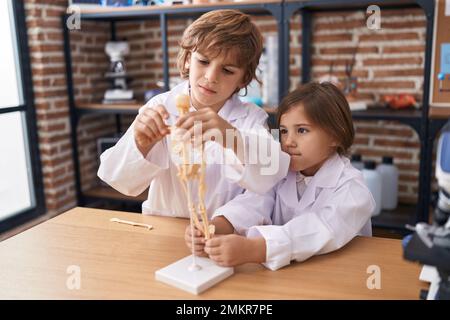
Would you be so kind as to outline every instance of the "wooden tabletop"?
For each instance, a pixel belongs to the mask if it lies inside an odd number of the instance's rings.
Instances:
[[[188,221],[184,219],[150,216],[124,212],[84,208],[75,208],[0,243],[0,299],[418,299],[420,288],[426,288],[426,284],[419,281],[420,265],[403,260],[400,240],[357,237],[341,250],[328,254],[314,257],[302,263],[294,263],[277,271],[271,271],[258,264],[248,264],[235,268],[234,275],[197,296],[185,292],[155,280],[155,271],[186,256],[189,252],[184,243],[183,234]],[[381,275],[381,289],[367,289],[367,279],[372,275],[367,273],[367,268],[372,265],[380,266]],[[110,222],[111,217],[152,224],[153,230]],[[73,288],[74,269],[79,271],[80,289]]]

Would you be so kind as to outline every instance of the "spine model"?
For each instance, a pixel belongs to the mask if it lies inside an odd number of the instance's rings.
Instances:
[[[185,192],[187,197],[189,211],[190,213],[191,225],[195,225],[197,229],[202,231],[206,239],[210,239],[214,232],[214,225],[209,225],[205,204],[204,204],[206,188],[205,181],[205,173],[206,165],[203,153],[203,143],[198,147],[194,147],[192,141],[186,142],[181,141],[180,137],[175,135],[175,139],[172,140],[172,153],[177,154],[181,160],[178,164],[178,176]],[[176,106],[180,116],[182,116],[189,112],[190,103],[189,100],[189,96],[183,94],[176,97]],[[192,193],[193,191],[191,186],[194,181],[198,181],[198,204],[196,205],[193,200]],[[195,161],[196,157],[200,159],[200,161]]]

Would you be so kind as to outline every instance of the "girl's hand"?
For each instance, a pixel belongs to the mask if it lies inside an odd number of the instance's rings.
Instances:
[[[209,256],[209,258],[216,262],[219,266],[229,267],[251,262],[261,263],[265,261],[266,249],[264,238],[246,238],[246,237],[235,234],[216,236],[206,241],[204,250]]]
[[[163,105],[159,105],[153,108],[147,108],[138,115],[135,120],[134,129],[134,135],[137,148],[138,148],[143,155],[145,157],[156,142],[160,141],[163,138],[170,133],[169,128],[165,123],[164,120],[168,119],[169,115],[167,111]]]
[[[204,236],[202,232],[196,228],[194,226],[194,250],[192,250],[192,243],[191,228],[190,224],[186,227],[185,234],[185,241],[187,246],[194,255],[199,256],[207,257],[207,255],[204,250],[205,242]]]

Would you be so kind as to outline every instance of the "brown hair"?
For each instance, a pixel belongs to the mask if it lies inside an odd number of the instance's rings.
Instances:
[[[180,44],[181,48],[178,55],[177,65],[182,78],[187,79],[190,71],[186,67],[186,63],[190,58],[191,52],[196,51],[212,54],[214,58],[223,52],[227,53],[236,53],[237,63],[238,67],[243,68],[244,72],[243,82],[245,87],[256,77],[255,73],[263,48],[262,36],[258,29],[251,21],[249,16],[237,10],[215,10],[204,14],[187,28],[183,34]]]
[[[282,115],[292,108],[302,105],[309,120],[314,124],[319,126],[335,139],[337,143],[337,152],[341,155],[349,155],[349,149],[353,143],[354,137],[354,130],[351,113],[347,100],[341,91],[335,86],[327,81],[323,83],[310,83],[303,85],[290,93],[283,99],[278,108],[277,117],[277,124],[280,125],[280,120]]]

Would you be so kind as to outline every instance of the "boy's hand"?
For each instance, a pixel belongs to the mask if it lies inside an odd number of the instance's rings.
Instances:
[[[163,105],[159,105],[153,108],[146,108],[136,117],[134,127],[134,134],[135,140],[137,147],[143,155],[145,157],[156,142],[160,141],[163,138],[170,133],[169,128],[165,123],[164,120],[168,119],[169,115],[167,111]]]
[[[190,250],[192,252],[197,256],[200,256],[207,257],[207,255],[204,250],[205,242],[204,236],[202,232],[196,228],[194,226],[194,250],[192,250],[192,243],[191,228],[190,224],[186,227],[185,234],[185,241],[187,246]]]
[[[233,126],[217,114],[213,109],[209,108],[203,108],[196,111],[190,112],[180,117],[177,122],[176,126],[185,130],[186,130],[182,140],[188,140],[196,135],[202,135],[202,140],[201,142],[205,141],[210,140],[212,136],[216,137],[221,136],[221,141],[215,141],[226,147],[226,140],[225,142],[226,135],[226,129],[235,129]],[[197,129],[194,124],[200,123],[202,124],[201,131]]]
[[[261,263],[265,261],[266,250],[264,238],[246,238],[246,237],[234,234],[226,235],[216,236],[206,241],[204,250],[209,256],[209,258],[216,262],[219,266],[229,267],[251,262]]]
[[[218,115],[212,108],[207,107],[196,111],[187,113],[179,118],[176,124],[176,126],[188,131],[183,136],[183,141],[190,141],[190,139],[194,138],[194,143],[198,144],[207,141],[214,141],[219,144],[224,148],[230,148],[238,157],[241,162],[244,162],[243,156],[244,152],[243,145],[243,140],[238,130],[235,128],[228,122]],[[196,124],[200,122],[202,123],[201,130],[198,129]],[[227,130],[233,130],[231,135],[227,138]],[[195,139],[197,135],[201,135],[201,139]],[[233,139],[233,141],[227,141],[227,139]]]

